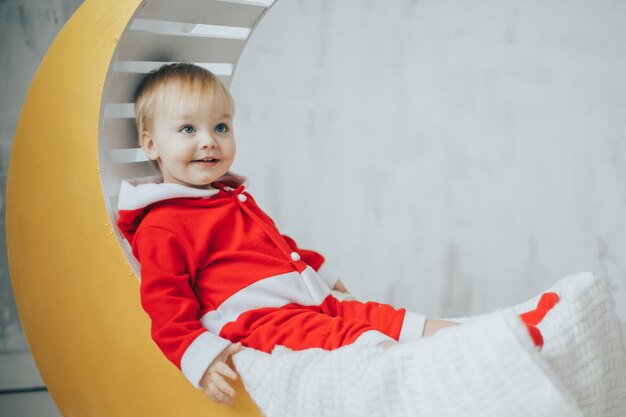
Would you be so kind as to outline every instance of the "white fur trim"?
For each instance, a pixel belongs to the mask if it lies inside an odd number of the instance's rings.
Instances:
[[[406,311],[399,339],[399,342],[403,342],[418,339],[422,337],[426,321],[426,317],[409,311]]]
[[[186,350],[181,359],[181,370],[190,383],[199,389],[201,388],[199,384],[204,373],[209,366],[222,350],[232,343],[231,342],[215,334],[204,332],[197,337]]]
[[[395,342],[394,339],[376,330],[370,330],[363,333],[355,340],[354,344],[359,345],[374,346],[384,342],[390,341],[391,342]]]
[[[242,289],[231,296],[216,309],[205,314],[200,320],[204,327],[218,335],[225,324],[235,321],[239,315],[245,312],[267,307],[281,307],[287,304],[296,303],[304,306],[319,305],[329,295],[330,291],[312,268],[308,267],[300,274],[295,271],[262,279]]]
[[[124,180],[121,185],[118,206],[118,210],[134,210],[142,208],[156,202],[168,199],[186,197],[210,197],[217,194],[220,191],[216,189],[198,189],[174,183],[146,184],[140,184],[135,186]]]
[[[212,188],[204,189],[199,189],[175,183],[164,183],[162,176],[159,175],[129,180],[123,180],[120,187],[118,203],[118,210],[134,210],[142,208],[159,201],[175,198],[194,197],[208,198],[217,194],[220,190]],[[245,177],[229,172],[215,181],[233,181],[247,187],[247,180]]]

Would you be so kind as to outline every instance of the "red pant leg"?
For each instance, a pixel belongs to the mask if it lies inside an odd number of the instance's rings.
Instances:
[[[289,305],[278,308],[265,308],[242,314],[235,322],[229,323],[222,328],[220,335],[234,342],[242,342],[242,345],[269,352],[277,345],[282,345],[294,350],[300,350],[310,348],[320,348],[331,350],[353,343],[360,335],[368,331],[375,330],[397,339],[402,325],[404,310],[396,310],[389,306],[376,303],[364,303],[349,301],[340,302],[330,295],[320,306],[309,306]]]
[[[387,335],[398,341],[406,311],[405,309],[397,309],[387,304],[383,304],[375,302],[364,302],[353,300],[348,300],[340,301],[331,295],[325,299],[323,304],[319,307],[326,313],[334,317],[340,317],[347,321],[360,321],[367,322],[375,330]]]

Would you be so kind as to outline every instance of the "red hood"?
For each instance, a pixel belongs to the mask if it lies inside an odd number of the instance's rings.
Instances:
[[[143,218],[152,204],[165,200],[175,198],[196,198],[213,196],[219,192],[217,188],[199,189],[174,183],[164,183],[161,176],[153,176],[134,180],[122,181],[118,202],[118,217],[117,224],[121,232],[131,245],[136,231]],[[248,185],[245,177],[229,172],[214,182],[230,187],[236,188],[242,185]]]

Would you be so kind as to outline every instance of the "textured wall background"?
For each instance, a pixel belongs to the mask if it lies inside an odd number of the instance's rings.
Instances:
[[[568,273],[595,269],[618,289],[618,310],[626,318],[626,229],[626,82],[625,3],[615,0],[492,1],[430,0],[280,0],[257,29],[240,63],[232,90],[237,101],[238,160],[234,169],[251,177],[251,190],[277,222],[303,246],[318,249],[343,269],[348,287],[360,297],[378,299],[434,316],[475,314],[525,300]],[[9,152],[20,109],[38,63],[67,17],[79,6],[80,0],[0,0],[0,171],[3,196]],[[27,349],[19,325],[7,275],[6,246],[3,240],[0,258],[0,354]]]
[[[612,0],[577,0],[527,1],[504,0],[280,1],[260,24],[240,63],[233,87],[238,106],[239,170],[249,175],[260,199],[283,228],[303,244],[320,249],[342,267],[348,287],[363,298],[378,298],[435,316],[450,316],[483,312],[524,300],[554,283],[558,278],[577,271],[595,270],[618,288],[620,316],[626,317],[626,82],[626,3]]]

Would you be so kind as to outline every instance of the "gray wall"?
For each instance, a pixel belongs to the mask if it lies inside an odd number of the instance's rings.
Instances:
[[[251,190],[280,226],[303,246],[319,249],[345,272],[345,282],[359,297],[378,299],[434,316],[473,314],[522,301],[554,283],[560,277],[580,270],[596,270],[618,289],[618,310],[626,318],[626,229],[626,171],[626,25],[626,3],[608,0],[497,1],[427,0],[364,1],[360,0],[280,0],[257,29],[240,63],[233,87],[237,105],[238,159],[234,169],[251,177]],[[81,0],[7,0],[0,3],[0,156],[3,196],[8,157],[21,105],[40,59],[62,25]],[[27,349],[18,321],[8,278],[4,241],[0,253],[0,354]]]
[[[340,265],[349,288],[362,297],[381,299],[438,317],[480,313],[529,298],[566,274],[592,269],[609,280],[619,292],[618,310],[626,318],[626,64],[626,2],[611,0],[420,0],[367,1],[359,0],[279,0],[258,27],[240,63],[233,87],[237,105],[239,152],[236,169],[250,176],[258,197],[281,226],[305,245],[318,248]]]

